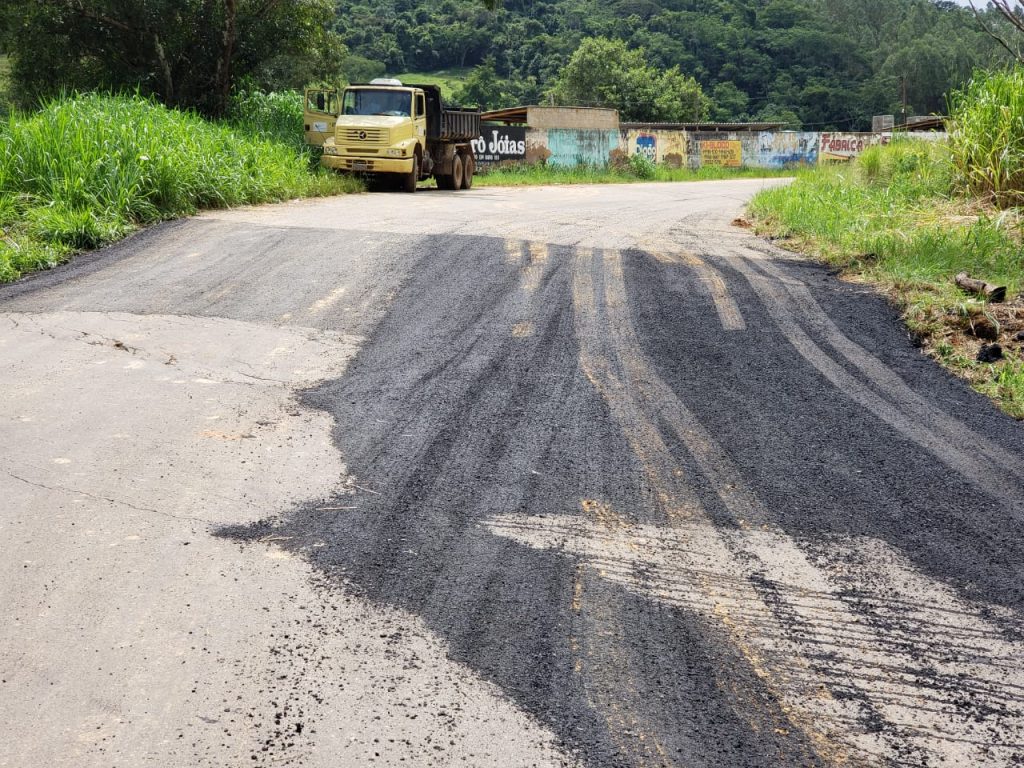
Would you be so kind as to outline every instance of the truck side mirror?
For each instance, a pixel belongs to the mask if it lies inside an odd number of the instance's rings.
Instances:
[[[317,94],[316,101],[317,107],[319,111],[324,111],[325,107],[325,96],[322,92]]]

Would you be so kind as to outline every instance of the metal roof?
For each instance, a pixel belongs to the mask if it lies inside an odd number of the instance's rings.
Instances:
[[[481,118],[484,121],[516,123],[526,124],[527,120],[528,105],[516,107],[489,111],[482,113]]]
[[[787,124],[779,122],[693,122],[675,123],[653,122],[621,122],[620,127],[627,129],[673,130],[684,130],[694,132],[768,131],[781,129]]]
[[[899,131],[941,131],[946,130],[946,123],[947,117],[938,115],[930,116],[911,116],[906,123],[894,126],[894,130]]]
[[[786,123],[776,122],[690,122],[678,123],[656,122],[620,122],[620,128],[627,129],[672,130],[684,130],[694,132],[720,132],[765,131],[778,130],[784,127]],[[529,106],[514,107],[483,112],[481,116],[482,121],[527,124]],[[597,109],[584,107],[566,106],[567,109]]]

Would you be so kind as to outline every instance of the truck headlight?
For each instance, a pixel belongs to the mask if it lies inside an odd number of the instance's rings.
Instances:
[[[333,145],[324,145],[323,150],[325,154],[332,155],[337,155],[338,151],[337,147]]]
[[[405,149],[390,148],[386,150],[386,155],[393,157],[404,157],[405,153]]]

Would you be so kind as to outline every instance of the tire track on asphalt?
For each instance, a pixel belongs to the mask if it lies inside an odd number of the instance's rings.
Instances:
[[[723,330],[730,331],[741,331],[746,329],[746,323],[736,302],[732,297],[724,280],[718,270],[692,252],[681,252],[671,253],[656,245],[647,252],[662,264],[673,265],[681,264],[691,268],[696,273],[701,284],[712,299]]]
[[[711,471],[711,477],[726,475],[735,481],[714,485],[728,503],[748,517],[764,518],[758,506],[741,487],[727,467],[721,473],[711,466],[711,457],[724,458],[706,432],[671,392],[666,394],[656,373],[643,363],[641,348],[632,327],[621,267],[621,254],[611,250],[602,255],[586,249],[579,250],[574,267],[573,295],[581,369],[606,402],[615,421],[623,431],[659,501],[667,521],[674,525],[709,522],[702,504],[661,436],[656,415],[678,410],[672,425],[705,471]],[[762,605],[751,587],[742,580],[735,581],[739,596],[715,601],[713,613],[724,626],[758,678],[781,700],[781,689],[774,675],[765,667],[763,657],[742,637],[753,629],[743,614]],[[809,718],[795,724],[788,712],[772,725],[778,731],[787,731],[795,725],[810,738],[818,754],[836,752],[825,735],[817,730]],[[708,541],[716,559],[729,562],[735,558],[720,539],[713,538]],[[652,395],[671,396],[651,415]],[[748,717],[760,709],[756,701],[747,701]],[[612,569],[612,563],[604,563],[602,570]],[[768,621],[767,613],[757,618]]]
[[[644,359],[630,318],[619,252],[596,257],[585,251],[578,256],[573,290],[582,369],[604,398],[637,455],[672,525],[668,530],[644,526],[622,529],[566,517],[559,520],[506,515],[491,522],[492,531],[534,546],[569,546],[603,577],[712,618],[726,628],[730,638],[782,706],[787,722],[777,722],[776,729],[798,728],[810,738],[820,756],[831,762],[879,763],[894,760],[910,764],[998,765],[1024,744],[1024,717],[1018,699],[1024,679],[1005,672],[1024,661],[1024,651],[983,615],[995,608],[970,605],[950,590],[918,573],[909,562],[880,542],[839,542],[873,564],[872,578],[846,570],[841,578],[820,569],[806,552],[814,547],[762,527],[767,516],[715,442]],[[737,530],[714,529],[679,466],[659,434],[659,424],[672,431],[682,442],[737,523]],[[909,604],[892,602],[893,583],[911,596]],[[973,729],[981,723],[1000,738],[974,739]],[[668,538],[672,557],[658,556]],[[1004,624],[1020,621],[1012,615],[1002,616]]]
[[[741,256],[731,261],[731,265],[744,276],[761,300],[770,316],[796,351],[836,388],[917,445],[925,449],[984,493],[1010,500],[1019,514],[1023,502],[1020,484],[1005,476],[1024,477],[1024,470],[1001,449],[973,433],[970,429],[928,405],[892,372],[886,372],[882,363],[839,331],[808,293],[765,262],[755,262]],[[873,388],[868,387],[845,369],[815,341],[802,326],[800,320],[815,328],[852,364],[867,377]],[[956,443],[965,444],[982,456],[984,460],[958,447]],[[800,316],[791,309],[795,302]]]
[[[869,378],[873,386],[899,406],[949,442],[963,446],[961,453],[976,452],[1005,472],[1019,479],[1024,479],[1024,466],[1019,459],[977,433],[963,423],[931,405],[879,359],[854,342],[841,331],[814,298],[805,284],[786,275],[761,253],[744,248],[741,255],[745,262],[781,284],[792,299],[792,303],[808,326]]]

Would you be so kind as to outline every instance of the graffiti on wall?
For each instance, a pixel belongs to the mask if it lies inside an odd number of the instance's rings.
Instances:
[[[820,136],[819,153],[819,160],[823,162],[842,162],[847,161],[857,156],[870,146],[880,144],[884,145],[889,143],[890,138],[889,134],[871,133],[836,133],[822,132]]]
[[[642,155],[653,162],[657,162],[657,137],[649,133],[641,133],[636,137],[634,154]]]
[[[729,167],[738,167],[742,165],[742,143],[738,140],[706,140],[699,142],[700,161],[702,165],[709,165]]]
[[[470,142],[477,162],[483,164],[507,161],[511,162],[524,160],[526,156],[526,128],[519,126],[502,126],[484,125],[481,129],[482,135]]]
[[[625,128],[621,131],[621,146],[629,156],[640,154],[657,163],[663,163],[671,167],[679,167],[685,162],[687,155],[687,135],[685,131],[677,129],[647,129]]]
[[[760,167],[781,168],[803,164],[814,164],[818,157],[819,134],[815,132],[775,131],[765,131],[758,134],[757,158],[756,165]]]
[[[850,160],[869,146],[890,143],[891,134],[855,133],[827,133],[792,131],[775,131],[689,132],[682,128],[644,126],[627,127],[617,131],[562,129],[527,129],[525,136],[525,162],[548,162],[559,165],[605,165],[611,154],[642,155],[657,163],[672,167],[686,166],[696,168],[705,165],[783,168],[804,164]],[[921,138],[936,139],[945,134],[921,134]]]

